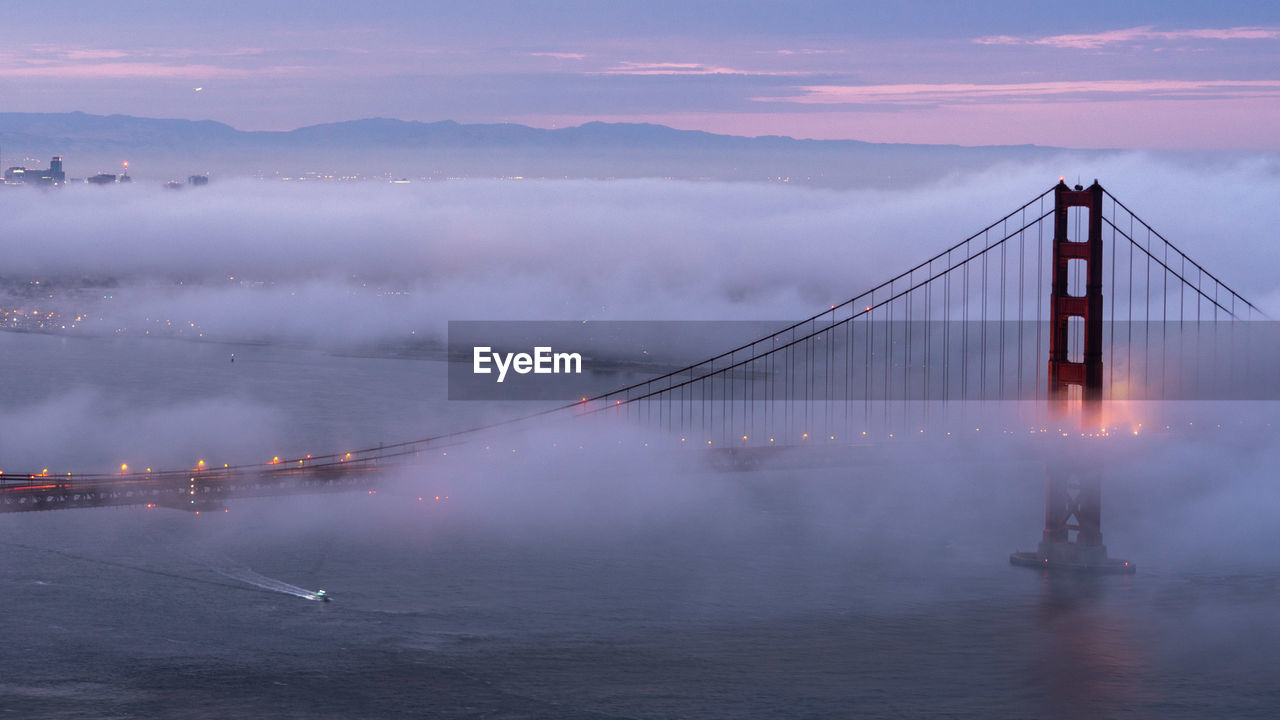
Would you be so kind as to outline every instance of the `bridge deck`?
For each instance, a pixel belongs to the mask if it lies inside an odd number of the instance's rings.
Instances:
[[[133,505],[167,507],[197,512],[223,509],[226,500],[235,497],[260,497],[345,491],[369,487],[380,467],[376,462],[352,462],[348,463],[329,463],[312,467],[284,467],[277,469],[214,469],[179,473],[78,477],[34,475],[18,479],[6,477],[0,488],[0,512],[17,512]]]

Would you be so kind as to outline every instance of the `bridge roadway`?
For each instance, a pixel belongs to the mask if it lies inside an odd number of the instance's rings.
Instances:
[[[32,474],[0,475],[0,513],[139,505],[197,512],[223,511],[231,499],[374,490],[389,472],[427,465],[443,449],[466,452],[461,443],[424,448],[394,448],[250,465],[160,472],[70,475]],[[712,470],[721,472],[802,471],[825,467],[852,468],[857,475],[892,475],[914,465],[931,465],[955,468],[964,465],[1004,466],[1006,472],[1024,473],[1043,465],[1046,457],[1079,454],[1086,443],[1107,442],[1112,456],[1123,459],[1150,450],[1152,440],[1171,438],[1171,433],[1143,433],[1142,439],[1126,431],[1104,438],[1080,435],[1069,437],[1034,429],[1028,434],[1007,430],[966,437],[954,436],[865,440],[857,442],[813,442],[800,444],[694,449],[673,440],[667,452],[692,453]],[[469,449],[481,455],[490,449],[487,445],[473,445]],[[645,444],[662,453],[661,443]]]
[[[361,490],[371,486],[377,473],[388,466],[386,458],[376,458],[326,460],[309,464],[305,461],[258,466],[108,475],[50,475],[46,473],[0,477],[0,512],[19,512],[135,505],[172,508],[195,512],[222,511],[228,499],[239,497],[261,497]]]

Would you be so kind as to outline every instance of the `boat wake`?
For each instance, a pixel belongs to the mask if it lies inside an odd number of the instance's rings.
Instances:
[[[327,602],[329,599],[324,590],[310,590],[293,585],[286,582],[262,575],[248,568],[217,569],[217,572],[225,577],[255,586],[264,590],[286,594],[310,600]]]
[[[55,548],[8,541],[0,539],[0,545],[51,554],[77,561],[118,568],[184,581],[240,590],[283,593],[314,601],[329,602],[330,598],[324,590],[311,591],[255,572],[247,567],[239,566],[224,556],[215,561],[201,563],[206,571],[213,571],[220,575],[243,584],[231,584],[166,570],[121,562],[110,559],[83,555]],[[48,581],[34,580],[35,585],[52,585]]]

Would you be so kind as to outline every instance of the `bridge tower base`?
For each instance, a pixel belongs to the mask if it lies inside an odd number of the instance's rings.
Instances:
[[[1015,552],[1010,557],[1010,564],[1017,566],[1102,574],[1133,574],[1137,568],[1128,561],[1109,557],[1100,531],[1101,485],[1101,465],[1088,460],[1073,462],[1064,458],[1048,463],[1046,475],[1046,527],[1036,552]]]
[[[1077,185],[1073,190],[1062,181],[1055,189],[1055,222],[1050,307],[1050,356],[1048,366],[1048,397],[1051,410],[1060,417],[1066,415],[1072,401],[1072,388],[1079,388],[1080,428],[1095,431],[1100,423],[1103,388],[1102,338],[1103,294],[1102,188],[1096,181],[1087,189]],[[1082,453],[1050,460],[1046,469],[1045,530],[1036,552],[1016,552],[1009,557],[1012,565],[1113,574],[1131,574],[1137,569],[1129,562],[1109,558],[1101,534],[1101,464]],[[1087,238],[1070,238],[1069,208],[1082,207],[1088,211]],[[1083,262],[1084,295],[1071,295],[1070,262]],[[1079,324],[1075,354],[1070,331],[1072,320]]]
[[[1134,574],[1137,568],[1130,562],[1108,557],[1105,546],[1088,549],[1095,552],[1077,554],[1078,546],[1072,543],[1051,544],[1041,543],[1039,550],[1032,552],[1015,552],[1010,555],[1010,564],[1017,566],[1043,569],[1056,572],[1065,571],[1080,572],[1090,574]]]

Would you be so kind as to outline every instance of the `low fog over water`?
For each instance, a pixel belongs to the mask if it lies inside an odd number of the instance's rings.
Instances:
[[[1095,178],[1180,247],[1262,307],[1276,310],[1276,245],[1269,239],[1277,222],[1280,175],[1268,159],[1205,167],[1129,154],[1078,168],[1079,160],[1035,167],[1007,166],[976,174],[950,176],[905,191],[831,190],[762,184],[649,180],[595,181],[458,181],[393,185],[375,182],[314,184],[228,179],[178,193],[153,186],[72,187],[50,194],[11,188],[0,197],[6,221],[0,240],[7,290],[31,295],[22,307],[61,309],[68,294],[81,300],[64,305],[70,312],[103,318],[76,328],[88,332],[145,331],[229,340],[309,341],[332,346],[442,336],[445,321],[495,319],[752,319],[795,319],[846,299],[980,229],[1064,177],[1087,184]],[[52,302],[43,303],[33,280],[54,283]]]
[[[833,468],[782,460],[748,471],[724,472],[652,431],[619,422],[560,422],[496,431],[406,465],[373,492],[234,501],[213,515],[141,507],[0,515],[0,593],[9,609],[0,625],[0,708],[17,716],[108,717],[658,717],[1025,716],[1264,717],[1280,702],[1273,669],[1280,660],[1280,550],[1275,403],[1124,407],[1123,421],[1140,435],[1056,441],[1027,431],[1053,422],[1023,407],[972,410],[985,435],[900,441]],[[441,345],[447,320],[542,319],[798,319],[844,299],[968,235],[1065,177],[1101,184],[1226,282],[1276,316],[1280,175],[1265,161],[1197,168],[1133,154],[1090,167],[1008,167],[895,192],[656,180],[312,184],[228,180],[181,192],[133,186],[0,191],[3,310],[13,332],[0,333],[0,469],[107,470],[122,464],[185,468],[195,461],[248,462],[418,438],[528,412],[527,403],[449,403]],[[1034,548],[1043,526],[1044,453],[1065,448],[1104,462],[1104,536],[1112,554],[1139,564],[1135,577],[1068,578],[1008,567],[1009,551]],[[312,602],[285,589],[327,590],[334,602]]]

